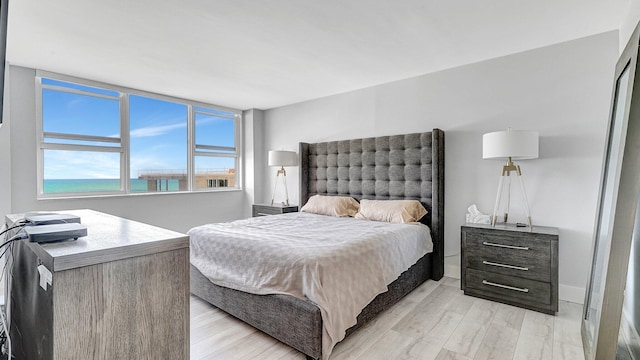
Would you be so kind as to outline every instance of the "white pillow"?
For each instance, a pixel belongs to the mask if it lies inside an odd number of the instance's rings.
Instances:
[[[301,209],[300,211],[324,215],[340,217],[352,217],[358,212],[359,204],[356,200],[350,197],[340,196],[333,196],[313,195]]]
[[[427,214],[427,211],[419,201],[415,200],[373,200],[361,199],[358,213],[354,217],[358,219],[362,219],[395,223],[411,223],[419,221],[423,216]]]

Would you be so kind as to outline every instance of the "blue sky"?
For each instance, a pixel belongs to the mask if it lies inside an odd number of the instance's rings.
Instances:
[[[129,95],[130,119],[130,149],[131,178],[136,178],[139,172],[154,170],[187,170],[187,105],[135,95]],[[49,132],[114,137],[118,137],[120,132],[119,103],[115,100],[67,93],[48,89],[43,89],[43,127],[45,132]],[[44,179],[55,179],[119,178],[120,161],[118,153],[61,151],[46,150]],[[233,146],[234,120],[207,114],[196,113],[196,143],[201,144],[223,146]],[[233,168],[233,158],[196,157],[196,170]],[[60,85],[106,95],[117,96],[117,92],[69,84],[43,78],[43,84]],[[100,143],[92,144],[113,146],[118,144]]]

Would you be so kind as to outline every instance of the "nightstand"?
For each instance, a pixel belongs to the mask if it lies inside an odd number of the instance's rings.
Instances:
[[[557,228],[536,226],[531,229],[527,227],[517,227],[513,225],[503,225],[465,224],[461,229],[461,287],[465,294],[521,307],[554,315],[558,310],[558,245],[559,237]]]
[[[252,207],[252,217],[263,216],[281,214],[285,213],[296,212],[298,211],[298,206],[294,205],[289,205],[289,206],[278,204],[271,205],[269,204],[254,204]]]

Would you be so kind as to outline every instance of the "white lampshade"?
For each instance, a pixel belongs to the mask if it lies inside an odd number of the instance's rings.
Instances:
[[[483,159],[502,158],[506,158],[510,157],[514,160],[534,159],[539,157],[539,134],[535,131],[518,131],[510,130],[487,133],[483,135]]]
[[[280,150],[276,151],[268,151],[268,166],[297,166],[297,153],[293,151],[287,151]]]

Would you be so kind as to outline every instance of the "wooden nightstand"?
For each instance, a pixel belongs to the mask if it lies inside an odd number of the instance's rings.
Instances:
[[[559,237],[557,228],[535,226],[531,229],[512,225],[498,225],[494,227],[482,224],[467,224],[461,227],[461,287],[465,294],[505,303],[554,315],[558,310],[558,245]]]
[[[252,207],[252,217],[271,215],[281,214],[285,213],[296,212],[298,211],[298,206],[294,205],[284,206],[286,205],[276,204],[272,205],[268,204],[254,204]]]

